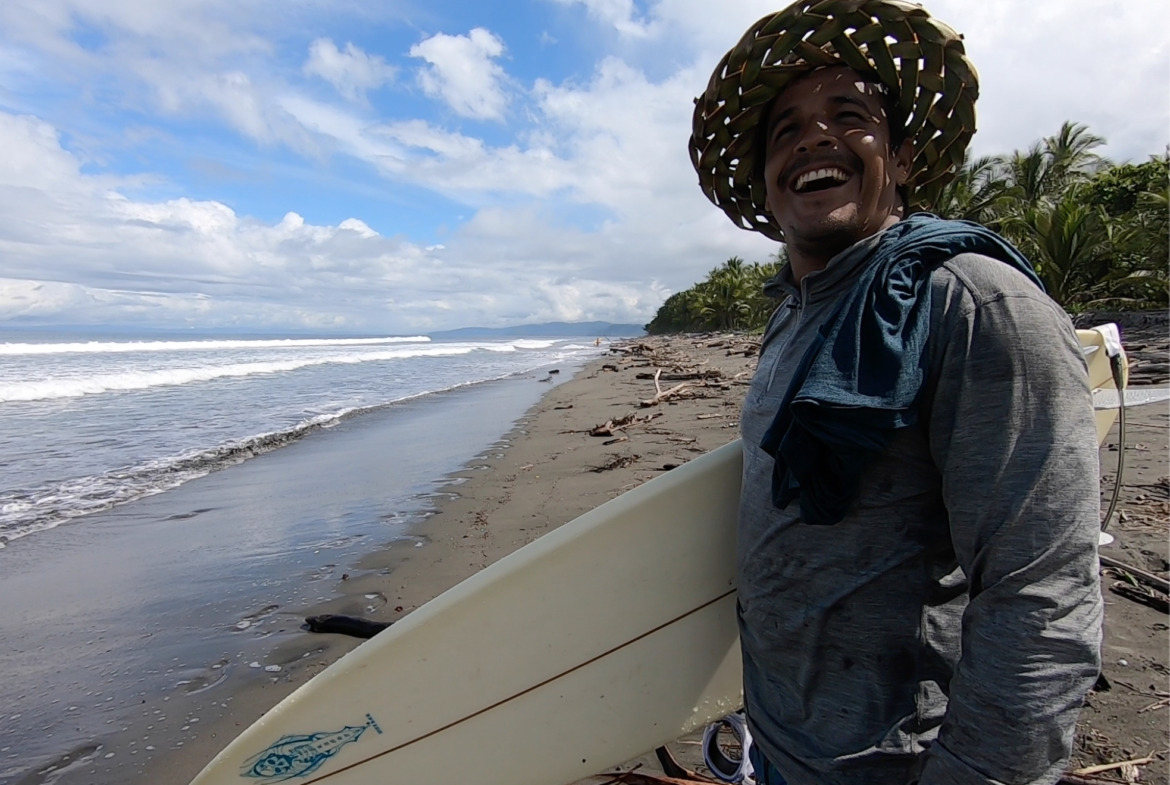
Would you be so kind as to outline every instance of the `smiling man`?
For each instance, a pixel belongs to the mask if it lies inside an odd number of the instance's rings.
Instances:
[[[1076,717],[1098,671],[1102,611],[1096,551],[1099,507],[1096,439],[1084,362],[1068,316],[1045,295],[1029,263],[1006,241],[982,227],[910,210],[929,205],[960,164],[973,130],[977,80],[958,35],[916,6],[897,0],[805,0],[757,22],[722,61],[696,106],[690,153],[705,193],[739,225],[785,243],[790,261],[766,289],[781,301],[763,336],[759,366],[743,408],[744,476],[738,535],[739,613],[747,709],[758,781],[765,785],[1054,783],[1069,758]]]
[[[862,79],[854,70],[843,67],[823,67],[793,81],[772,103],[764,125],[764,178],[768,211],[785,235],[795,279],[825,267],[829,259],[858,240],[889,227],[902,216],[904,208],[898,188],[906,184],[913,152],[912,145],[902,132],[895,140],[880,86]]]

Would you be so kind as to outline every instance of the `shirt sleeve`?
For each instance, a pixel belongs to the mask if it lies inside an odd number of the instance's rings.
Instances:
[[[952,309],[936,351],[938,375],[929,410],[931,450],[939,468],[956,557],[969,582],[969,602],[962,621],[962,655],[951,683],[947,711],[937,739],[925,755],[919,785],[1037,785],[1056,782],[1070,756],[1075,725],[1083,700],[1099,673],[1103,607],[1098,578],[1099,476],[1097,443],[1083,355],[1067,315],[1030,284],[1011,287]]]

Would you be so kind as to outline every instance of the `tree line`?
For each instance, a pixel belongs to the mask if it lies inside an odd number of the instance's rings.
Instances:
[[[1057,134],[1009,155],[969,159],[929,210],[942,217],[974,221],[991,228],[1013,243],[1031,260],[1050,295],[1069,312],[1099,309],[1118,310],[1167,308],[1170,303],[1170,234],[1170,150],[1139,164],[1114,164],[1094,152],[1105,142],[1081,124],[1066,122]],[[652,334],[722,330],[761,330],[777,303],[763,294],[763,284],[777,274],[787,257],[782,245],[766,264],[732,257],[691,288],[669,296],[645,330]]]

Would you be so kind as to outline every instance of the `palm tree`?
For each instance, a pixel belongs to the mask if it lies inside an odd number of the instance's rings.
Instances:
[[[1085,291],[1107,271],[1111,227],[1103,211],[1083,203],[1071,189],[1059,201],[1041,200],[1026,206],[1005,224],[1005,231],[1015,236],[1016,243],[1032,261],[1050,296],[1058,302],[1070,307],[1083,298]]]
[[[1004,159],[997,156],[984,156],[972,161],[969,156],[955,178],[943,188],[931,210],[943,218],[973,221],[994,228],[999,220],[1003,203],[1008,196],[1009,186],[1004,176]]]
[[[700,300],[699,312],[705,321],[708,329],[741,329],[747,325],[752,311],[751,302],[750,278],[743,259],[739,257],[731,257],[721,267],[711,271],[706,281],[699,286]]]
[[[1091,298],[1090,291],[1107,276],[1115,244],[1121,238],[1121,229],[1104,210],[1089,204],[1085,198],[1086,185],[1108,162],[1092,151],[1104,143],[1102,138],[1090,133],[1085,125],[1066,121],[1058,133],[1031,146],[1026,153],[1017,152],[1005,160],[1002,167],[1004,186],[1002,198],[996,202],[1000,214],[995,226],[1031,259],[1051,296],[1067,307],[1076,307]]]
[[[1106,143],[1104,139],[1089,132],[1086,125],[1066,121],[1056,136],[1049,137],[1044,140],[1044,145],[1050,164],[1052,187],[1062,189],[1072,182],[1085,180],[1095,174],[1108,164],[1107,160],[1090,151]]]

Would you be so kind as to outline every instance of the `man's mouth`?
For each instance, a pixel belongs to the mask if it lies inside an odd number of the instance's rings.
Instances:
[[[851,175],[841,168],[835,167],[825,167],[805,172],[797,177],[792,186],[793,193],[810,193],[836,187],[848,181]]]

